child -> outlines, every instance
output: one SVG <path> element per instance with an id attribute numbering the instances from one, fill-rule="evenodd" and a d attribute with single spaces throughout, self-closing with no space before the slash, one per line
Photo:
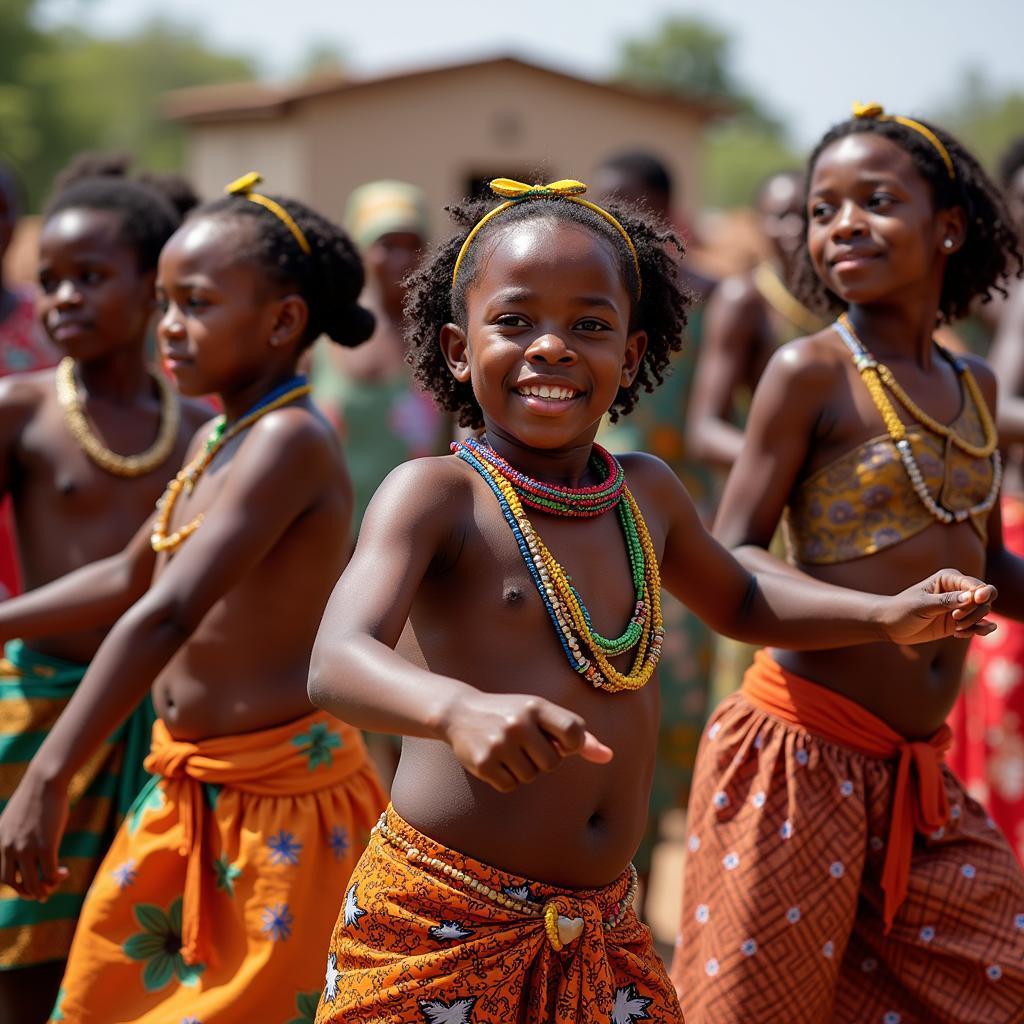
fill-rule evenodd
<path id="1" fill-rule="evenodd" d="M 0 381 L 0 490 L 12 498 L 24 588 L 31 591 L 79 567 L 119 552 L 147 518 L 166 482 L 187 451 L 188 440 L 205 417 L 196 405 L 180 403 L 174 389 L 148 367 L 143 348 L 155 308 L 154 278 L 159 250 L 181 221 L 164 195 L 137 181 L 90 176 L 69 181 L 44 211 L 40 240 L 38 316 L 63 359 L 57 368 L 13 375 Z M 116 828 L 147 777 L 142 769 L 153 713 L 145 701 L 135 717 L 118 729 L 81 769 L 71 785 L 73 805 L 62 852 L 71 875 L 47 907 L 20 899 L 14 890 L 0 884 L 0 1020 L 42 1021 L 53 1002 L 83 897 Z M 0 667 L 0 761 L 4 768 L 1 798 L 9 799 L 37 748 L 69 700 L 119 610 L 110 607 L 87 623 L 69 615 L 31 647 L 21 643 L 16 605 L 0 604 L 0 639 L 8 641 Z"/>
<path id="2" fill-rule="evenodd" d="M 201 209 L 171 238 L 160 257 L 157 286 L 165 311 L 158 327 L 162 354 L 184 394 L 217 393 L 226 414 L 196 436 L 189 462 L 168 487 L 156 515 L 121 554 L 59 581 L 20 605 L 19 627 L 26 633 L 44 632 L 74 613 L 84 622 L 107 613 L 112 603 L 127 611 L 114 626 L 0 818 L 0 876 L 32 897 L 49 896 L 60 879 L 56 849 L 66 816 L 67 781 L 151 685 L 158 715 L 147 766 L 156 776 L 142 793 L 104 862 L 83 908 L 54 1019 L 71 1022 L 278 1021 L 313 1012 L 323 949 L 334 918 L 324 894 L 344 886 L 361 842 L 385 802 L 357 732 L 309 709 L 304 686 L 316 624 L 348 552 L 351 491 L 334 431 L 315 411 L 295 366 L 305 348 L 322 332 L 342 344 L 357 344 L 371 334 L 374 318 L 356 302 L 364 278 L 359 257 L 342 231 L 297 201 L 274 199 L 252 191 L 260 176 L 250 174 L 230 187 L 231 195 Z"/>
<path id="3" fill-rule="evenodd" d="M 760 652 L 739 693 L 721 704 L 702 740 L 691 803 L 681 934 L 672 972 L 691 1020 L 798 1021 L 1019 1021 L 1024 999 L 1024 880 L 1005 840 L 941 760 L 950 738 L 944 722 L 958 692 L 967 645 L 939 639 L 912 651 L 891 642 L 833 652 Z M 745 445 L 725 491 L 715 530 L 750 570 L 784 572 L 796 586 L 810 578 L 887 595 L 941 564 L 955 564 L 992 580 L 1001 592 L 1000 612 L 1018 620 L 1024 613 L 1024 564 L 1004 549 L 997 501 L 1001 471 L 994 424 L 996 380 L 980 359 L 951 357 L 932 342 L 936 323 L 952 321 L 1021 265 L 1021 253 L 1002 200 L 973 157 L 941 129 L 871 106 L 830 130 L 810 157 L 806 203 L 808 261 L 800 290 L 803 302 L 842 311 L 835 325 L 783 348 L 769 363 L 753 401 Z M 797 570 L 776 561 L 765 551 L 784 511 Z"/>
<path id="4" fill-rule="evenodd" d="M 664 234 L 635 213 L 605 211 L 580 198 L 586 186 L 570 181 L 534 187 L 499 179 L 491 186 L 509 199 L 486 214 L 477 206 L 455 211 L 462 230 L 430 259 L 413 281 L 410 337 L 417 377 L 465 426 L 486 428 L 486 439 L 455 446 L 457 456 L 417 460 L 395 469 L 371 502 L 353 559 L 332 596 L 313 651 L 309 689 L 314 702 L 363 727 L 407 736 L 392 799 L 353 875 L 331 944 L 318 1022 L 529 1022 L 681 1020 L 675 993 L 631 905 L 636 879 L 628 863 L 644 828 L 658 723 L 658 687 L 649 686 L 661 649 L 660 582 L 716 629 L 781 643 L 844 644 L 886 636 L 904 641 L 989 628 L 981 622 L 992 589 L 949 572 L 885 600 L 809 582 L 794 586 L 780 574 L 753 577 L 707 535 L 675 473 L 652 456 L 628 455 L 619 463 L 592 442 L 602 417 L 629 412 L 642 388 L 657 384 L 684 325 L 684 306 Z M 424 661 L 413 665 L 393 651 L 407 618 Z M 945 614 L 968 586 L 956 623 Z"/>

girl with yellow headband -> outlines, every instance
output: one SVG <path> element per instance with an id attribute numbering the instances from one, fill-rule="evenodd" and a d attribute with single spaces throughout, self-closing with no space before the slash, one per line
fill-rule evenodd
<path id="1" fill-rule="evenodd" d="M 695 1021 L 1016 1021 L 1024 1004 L 1024 877 L 1004 837 L 942 761 L 951 739 L 945 720 L 958 693 L 967 644 L 954 637 L 911 649 L 891 639 L 835 651 L 762 650 L 737 694 L 722 702 L 704 734 L 690 804 L 681 932 L 671 973 Z M 1004 549 L 998 497 L 1002 470 L 994 423 L 996 380 L 980 359 L 952 357 L 932 340 L 937 325 L 955 320 L 1022 268 L 1021 251 L 1002 199 L 977 162 L 956 140 L 937 127 L 866 104 L 824 136 L 809 159 L 805 207 L 806 235 L 796 293 L 804 303 L 838 318 L 829 326 L 783 347 L 768 364 L 754 398 L 742 451 L 726 486 L 714 531 L 750 571 L 775 572 L 799 587 L 811 579 L 882 594 L 895 593 L 923 574 L 954 563 L 998 586 L 1001 613 L 1024 618 L 1024 562 Z M 792 564 L 779 563 L 766 550 L 781 519 L 787 529 Z"/>
<path id="2" fill-rule="evenodd" d="M 616 459 L 594 442 L 601 419 L 625 414 L 662 379 L 670 353 L 680 345 L 687 301 L 666 247 L 679 242 L 636 211 L 595 207 L 574 179 L 539 187 L 499 178 L 492 186 L 502 202 L 456 208 L 457 233 L 435 251 L 411 283 L 409 340 L 416 376 L 464 425 L 484 432 L 454 446 L 452 456 L 410 462 L 392 472 L 368 508 L 355 552 L 328 606 L 312 656 L 309 689 L 313 702 L 363 728 L 405 735 L 392 799 L 347 887 L 329 951 L 318 1023 L 396 1021 L 551 1024 L 682 1020 L 678 1002 L 648 933 L 632 909 L 637 880 L 630 862 L 644 828 L 660 714 L 656 671 L 665 637 L 660 592 L 663 584 L 715 628 L 742 637 L 835 645 L 887 637 L 903 642 L 981 630 L 990 589 L 949 572 L 885 601 L 811 582 L 794 588 L 780 574 L 751 575 L 709 537 L 677 476 L 662 461 L 639 453 Z M 407 653 L 394 650 L 407 626 Z M 946 601 L 964 602 L 953 619 Z"/>
<path id="3" fill-rule="evenodd" d="M 257 174 L 229 185 L 229 195 L 196 211 L 160 253 L 156 285 L 163 313 L 157 329 L 163 358 L 184 394 L 217 394 L 225 413 L 196 432 L 185 466 L 170 480 L 154 514 L 123 553 L 50 584 L 12 609 L 28 637 L 121 615 L 0 816 L 0 877 L 21 892 L 60 905 L 62 864 L 75 871 L 74 847 L 58 849 L 69 800 L 68 780 L 150 687 L 158 716 L 146 765 L 152 774 L 93 882 L 81 914 L 55 1013 L 58 1021 L 154 1024 L 191 1019 L 211 1024 L 308 1018 L 319 996 L 323 954 L 335 915 L 324 893 L 338 891 L 349 877 L 357 848 L 385 802 L 357 730 L 310 709 L 305 690 L 309 654 L 322 610 L 347 556 L 353 497 L 335 433 L 310 402 L 308 384 L 295 368 L 305 349 L 322 333 L 341 345 L 358 345 L 373 331 L 373 316 L 357 302 L 364 281 L 361 262 L 346 233 L 301 203 L 256 191 Z"/>

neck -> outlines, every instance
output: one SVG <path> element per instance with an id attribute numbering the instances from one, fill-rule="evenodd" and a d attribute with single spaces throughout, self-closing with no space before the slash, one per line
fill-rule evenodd
<path id="1" fill-rule="evenodd" d="M 936 327 L 936 305 L 911 307 L 898 305 L 871 304 L 862 306 L 850 305 L 848 316 L 860 340 L 874 357 L 882 361 L 894 359 L 911 359 L 924 369 L 929 369 L 934 359 L 934 334 Z"/>
<path id="2" fill-rule="evenodd" d="M 140 348 L 121 349 L 98 358 L 86 361 L 75 360 L 76 378 L 88 396 L 108 399 L 123 403 L 129 403 L 153 395 L 153 383 L 150 371 L 145 362 Z"/>
<path id="3" fill-rule="evenodd" d="M 221 391 L 218 395 L 223 405 L 227 425 L 230 426 L 251 410 L 262 398 L 294 377 L 297 371 L 293 364 L 273 371 L 268 371 L 235 390 L 229 392 Z"/>
<path id="4" fill-rule="evenodd" d="M 589 438 L 579 439 L 566 447 L 555 449 L 542 449 L 532 448 L 493 425 L 487 424 L 486 441 L 497 453 L 522 473 L 542 482 L 575 488 L 589 484 L 588 470 L 596 427 Z"/>

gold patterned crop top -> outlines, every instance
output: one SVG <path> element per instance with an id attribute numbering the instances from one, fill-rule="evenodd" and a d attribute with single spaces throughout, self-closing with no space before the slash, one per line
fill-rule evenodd
<path id="1" fill-rule="evenodd" d="M 926 505 L 911 475 L 915 466 L 928 495 L 953 522 L 969 521 L 984 541 L 987 533 L 987 518 L 997 496 L 1001 473 L 998 451 L 987 457 L 967 453 L 949 437 L 941 437 L 916 422 L 904 427 L 909 459 L 902 456 L 892 432 L 875 437 L 813 473 L 797 487 L 783 516 L 789 549 L 797 561 L 804 564 L 835 564 L 874 554 L 924 531 L 939 520 L 937 513 Z M 961 411 L 948 429 L 965 442 L 983 448 L 991 419 L 975 384 L 963 389 L 965 367 L 953 359 L 961 377 L 963 400 Z"/>

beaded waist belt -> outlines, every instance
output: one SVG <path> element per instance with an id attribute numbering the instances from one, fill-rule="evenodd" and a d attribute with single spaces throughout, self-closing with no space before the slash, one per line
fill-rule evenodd
<path id="1" fill-rule="evenodd" d="M 579 937 L 583 930 L 584 921 L 582 917 L 569 916 L 562 911 L 571 911 L 572 896 L 555 895 L 541 904 L 507 891 L 500 891 L 450 864 L 421 850 L 392 829 L 388 823 L 388 814 L 385 810 L 373 830 L 387 843 L 405 855 L 409 863 L 417 863 L 464 886 L 482 898 L 524 918 L 542 920 L 549 943 L 555 951 L 560 951 Z M 604 931 L 612 931 L 620 924 L 633 903 L 638 885 L 636 867 L 629 865 L 629 882 L 625 894 L 601 920 Z"/>

